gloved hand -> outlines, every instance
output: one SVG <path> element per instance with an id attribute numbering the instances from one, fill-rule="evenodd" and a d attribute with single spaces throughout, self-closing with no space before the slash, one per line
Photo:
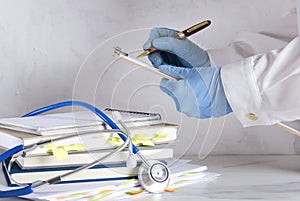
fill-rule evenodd
<path id="1" fill-rule="evenodd" d="M 160 86 L 161 90 L 169 95 L 175 101 L 177 110 L 184 113 L 188 116 L 200 118 L 220 117 L 232 112 L 232 110 L 226 98 L 223 87 L 220 75 L 221 67 L 202 67 L 188 68 L 176 67 L 168 65 L 163 65 L 159 67 L 160 71 L 175 78 L 180 80 L 168 80 L 164 78 L 161 81 Z"/>
<path id="2" fill-rule="evenodd" d="M 158 66 L 163 65 L 170 65 L 184 67 L 192 68 L 194 66 L 203 66 L 210 67 L 210 61 L 207 52 L 189 40 L 185 38 L 186 39 L 178 39 L 174 36 L 179 32 L 177 31 L 165 28 L 155 28 L 151 30 L 151 31 L 148 39 L 143 48 L 145 49 L 154 48 L 161 50 L 161 51 L 156 52 L 149 55 L 148 56 L 149 59 L 154 66 L 158 68 Z"/>

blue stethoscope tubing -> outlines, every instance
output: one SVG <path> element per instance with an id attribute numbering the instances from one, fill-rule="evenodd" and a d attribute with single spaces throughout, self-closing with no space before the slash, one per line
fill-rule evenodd
<path id="1" fill-rule="evenodd" d="M 120 129 L 107 115 L 97 108 L 87 103 L 80 101 L 63 101 L 65 102 L 61 102 L 43 107 L 26 114 L 21 117 L 28 117 L 38 115 L 45 112 L 56 109 L 69 106 L 77 106 L 85 108 L 93 112 L 99 117 L 113 129 L 117 129 L 120 130 Z M 4 191 L 0 191 L 0 198 L 14 197 L 27 195 L 33 192 L 32 184 L 28 184 L 28 185 L 22 188 L 11 190 Z M 0 155 L 0 162 L 2 162 L 13 155 L 23 150 L 24 150 L 24 145 L 19 145 L 13 148 L 12 148 L 5 152 Z M 135 154 L 139 152 L 139 150 L 136 146 L 132 144 L 132 150 L 134 154 Z M 118 134 L 124 142 L 125 142 L 127 138 L 124 134 L 118 133 Z"/>

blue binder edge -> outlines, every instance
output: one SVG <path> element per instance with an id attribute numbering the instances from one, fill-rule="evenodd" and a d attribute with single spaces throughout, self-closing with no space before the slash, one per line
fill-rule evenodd
<path id="1" fill-rule="evenodd" d="M 54 184 L 63 184 L 74 183 L 91 182 L 108 181 L 121 180 L 125 180 L 130 179 L 137 178 L 137 176 L 131 176 L 129 177 L 122 177 L 112 178 L 108 178 L 102 179 L 104 178 L 99 178 L 84 180 L 74 180 L 64 181 L 56 183 Z M 10 177 L 9 179 L 9 174 L 7 170 L 7 167 L 8 161 L 6 161 L 2 163 L 2 170 L 4 174 L 4 176 L 8 186 L 11 187 L 17 187 L 18 185 L 11 182 Z M 103 168 L 103 165 L 99 165 L 95 167 L 93 168 Z M 113 166 L 116 167 L 124 167 L 122 166 Z M 54 168 L 49 168 L 53 171 Z M 56 170 L 62 170 L 57 168 L 56 168 Z M 107 165 L 105 165 L 106 167 L 104 168 L 108 168 Z M 32 172 L 31 170 L 30 172 Z M 74 167 L 73 168 L 74 170 Z"/>
<path id="2" fill-rule="evenodd" d="M 137 176 L 131 176 L 127 177 L 107 178 L 99 178 L 84 180 L 74 180 L 64 181 L 56 183 L 54 184 L 63 184 L 74 183 L 91 182 L 108 181 L 121 180 L 125 180 L 137 178 Z M 41 170 L 44 171 L 51 171 L 68 170 L 72 170 L 81 166 L 76 166 L 61 168 L 50 168 L 38 169 L 22 170 L 18 165 L 16 162 L 14 162 L 11 169 L 13 171 L 14 168 L 17 168 L 18 170 L 11 174 L 23 172 L 37 172 Z M 5 179 L 9 187 L 14 187 L 18 186 L 18 185 L 11 182 L 7 168 L 10 158 L 9 158 L 2 162 L 2 170 L 4 174 Z M 116 163 L 116 164 L 96 165 L 90 169 L 104 168 L 125 167 L 126 167 L 126 163 Z M 168 163 L 164 160 L 160 160 L 160 162 L 166 164 Z M 138 166 L 140 166 L 142 162 L 138 162 Z"/>

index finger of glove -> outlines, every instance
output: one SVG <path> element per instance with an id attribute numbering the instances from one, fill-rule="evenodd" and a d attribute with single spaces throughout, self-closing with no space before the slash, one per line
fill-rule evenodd
<path id="1" fill-rule="evenodd" d="M 143 47 L 144 49 L 145 50 L 150 48 L 154 46 L 152 46 L 152 41 L 155 39 L 162 37 L 175 37 L 177 35 L 178 31 L 166 28 L 156 28 L 152 29 L 149 35 L 148 39 L 145 43 Z"/>

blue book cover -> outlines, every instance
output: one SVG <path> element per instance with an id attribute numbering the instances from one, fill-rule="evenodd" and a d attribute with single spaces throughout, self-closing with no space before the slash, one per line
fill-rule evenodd
<path id="1" fill-rule="evenodd" d="M 6 159 L 2 164 L 2 170 L 3 172 L 8 186 L 17 186 L 13 180 L 11 179 L 9 175 L 20 174 L 26 174 L 26 173 L 30 174 L 48 172 L 57 172 L 56 176 L 60 175 L 60 171 L 67 170 L 71 171 L 81 166 L 77 166 L 53 168 L 33 169 L 22 170 L 16 162 L 13 163 L 10 171 L 9 173 L 7 168 L 10 159 Z M 93 177 L 88 179 L 75 179 L 67 180 L 56 183 L 57 184 L 71 183 L 90 182 L 106 181 L 119 180 L 123 180 L 137 178 L 137 174 L 133 175 L 120 174 L 117 176 L 112 176 L 106 177 L 108 176 L 107 174 L 105 178 L 98 177 L 93 175 Z M 89 168 L 92 169 L 96 169 L 119 168 L 126 168 L 126 164 L 124 163 L 115 163 L 113 164 L 106 164 L 94 165 L 96 166 Z M 138 168 L 141 164 L 143 162 L 138 162 L 138 164 L 136 168 L 135 167 L 135 172 L 137 172 Z M 161 162 L 167 164 L 167 162 L 163 160 L 161 160 Z M 89 171 L 87 170 L 82 170 L 85 171 Z"/>
<path id="2" fill-rule="evenodd" d="M 8 186 L 17 186 L 11 179 L 8 175 L 18 174 L 35 173 L 44 172 L 46 173 L 50 171 L 58 171 L 57 175 L 60 175 L 59 171 L 67 170 L 71 171 L 81 166 L 59 167 L 61 168 L 51 168 L 31 169 L 27 169 L 25 170 L 20 168 L 16 162 L 13 163 L 9 173 L 7 168 L 9 163 L 9 158 L 2 163 L 2 170 L 6 179 Z M 90 182 L 102 181 L 119 180 L 137 178 L 137 176 L 127 176 L 125 175 L 121 177 L 101 178 L 95 176 L 95 178 L 91 179 L 86 179 L 72 180 L 62 181 L 55 184 L 58 184 L 69 183 Z M 103 165 L 103 164 L 96 165 L 88 169 L 93 169 L 114 168 L 122 168 L 122 167 L 126 168 L 126 163 L 115 163 L 113 164 L 107 164 Z M 140 163 L 139 161 L 138 166 L 140 166 L 141 162 Z M 85 171 L 87 170 L 82 170 Z"/>
<path id="3" fill-rule="evenodd" d="M 10 174 L 22 173 L 31 172 L 43 172 L 56 171 L 69 170 L 73 170 L 82 166 L 79 165 L 77 166 L 68 166 L 56 168 L 56 167 L 39 168 L 33 169 L 21 169 L 21 167 L 15 162 L 14 162 L 11 169 Z M 123 167 L 127 167 L 125 162 L 120 162 L 122 163 L 103 164 L 99 164 L 94 166 L 88 169 L 110 168 L 116 168 Z M 8 168 L 8 166 L 9 160 L 5 160 L 5 162 L 4 162 Z M 138 162 L 138 167 L 141 163 L 142 162 Z"/>

